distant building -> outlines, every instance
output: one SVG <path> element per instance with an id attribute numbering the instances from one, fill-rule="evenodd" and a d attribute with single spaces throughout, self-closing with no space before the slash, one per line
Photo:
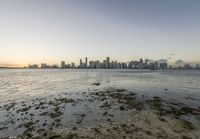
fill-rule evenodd
<path id="1" fill-rule="evenodd" d="M 128 68 L 127 63 L 123 63 L 122 61 L 121 66 L 122 64 L 122 68 L 127 68 L 127 66 Z"/>
<path id="2" fill-rule="evenodd" d="M 89 58 L 85 57 L 85 68 L 89 67 L 88 66 L 88 59 Z"/>
<path id="3" fill-rule="evenodd" d="M 41 68 L 48 68 L 48 65 L 45 63 L 41 63 Z"/>
<path id="4" fill-rule="evenodd" d="M 71 68 L 70 64 L 66 64 L 65 67 L 66 68 Z"/>
<path id="5" fill-rule="evenodd" d="M 75 64 L 76 63 L 66 64 L 65 61 L 61 61 L 60 69 L 61 68 L 94 68 L 98 69 L 102 68 L 109 69 L 127 69 L 125 68 L 134 69 L 156 69 L 160 68 L 163 69 L 168 68 L 168 67 L 167 63 L 159 63 L 158 65 L 158 62 L 149 62 L 148 59 L 146 59 L 143 61 L 142 57 L 140 60 L 136 61 L 132 61 L 125 63 L 127 62 L 119 62 L 115 60 L 116 61 L 110 61 L 110 57 L 106 57 L 106 59 L 101 62 L 97 60 L 95 61 L 89 61 L 88 63 L 88 59 L 89 58 L 85 57 L 85 62 L 82 61 L 82 59 L 80 59 L 80 65 L 76 67 Z M 45 63 L 41 63 L 41 68 L 59 68 L 59 66 L 55 65 L 50 66 Z M 36 64 L 35 64 L 27 66 L 30 68 L 38 68 L 38 65 Z M 193 68 L 188 64 L 186 64 L 184 68 Z M 200 67 L 197 63 L 196 68 L 200 68 Z M 172 68 L 172 66 L 169 66 L 169 68 Z"/>
<path id="6" fill-rule="evenodd" d="M 38 68 L 38 65 L 36 64 L 32 64 L 34 65 L 30 65 L 27 67 L 32 68 Z"/>
<path id="7" fill-rule="evenodd" d="M 140 63 L 142 64 L 143 63 L 143 59 L 141 57 L 140 59 Z"/>
<path id="8" fill-rule="evenodd" d="M 165 69 L 168 67 L 167 63 L 160 63 L 160 67 L 158 68 Z"/>
<path id="9" fill-rule="evenodd" d="M 190 69 L 191 68 L 190 64 L 185 64 L 184 67 L 186 69 Z"/>
<path id="10" fill-rule="evenodd" d="M 104 68 L 110 68 L 110 57 L 106 57 L 106 67 Z"/>
<path id="11" fill-rule="evenodd" d="M 66 68 L 66 66 L 65 61 L 61 61 L 61 68 Z"/>
<path id="12" fill-rule="evenodd" d="M 155 63 L 149 63 L 149 69 L 157 70 L 158 68 L 158 62 L 153 62 Z"/>
<path id="13" fill-rule="evenodd" d="M 133 69 L 137 67 L 135 66 L 139 63 L 136 61 L 130 61 L 128 65 L 128 68 Z"/>
<path id="14" fill-rule="evenodd" d="M 75 63 L 71 63 L 71 68 L 76 68 Z"/>
<path id="15" fill-rule="evenodd" d="M 103 67 L 101 68 L 106 68 L 106 64 L 107 64 L 106 60 L 103 60 Z"/>
<path id="16" fill-rule="evenodd" d="M 95 68 L 98 69 L 102 68 L 100 64 L 100 61 L 96 60 L 98 61 L 95 61 Z"/>
<path id="17" fill-rule="evenodd" d="M 82 59 L 80 59 L 80 68 L 84 67 L 83 66 Z"/>
<path id="18" fill-rule="evenodd" d="M 196 69 L 200 68 L 200 67 L 197 63 L 196 68 Z"/>
<path id="19" fill-rule="evenodd" d="M 93 61 L 89 61 L 89 68 L 95 68 L 95 62 Z"/>
<path id="20" fill-rule="evenodd" d="M 145 64 L 148 65 L 149 64 L 148 59 L 145 59 Z"/>
<path id="21" fill-rule="evenodd" d="M 59 66 L 55 64 L 51 66 L 49 67 L 51 68 L 59 68 Z"/>

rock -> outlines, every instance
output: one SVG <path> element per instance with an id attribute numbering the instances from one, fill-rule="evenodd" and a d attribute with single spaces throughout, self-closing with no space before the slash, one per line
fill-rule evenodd
<path id="1" fill-rule="evenodd" d="M 54 139 L 61 138 L 61 135 L 53 135 L 48 138 L 50 139 Z"/>
<path id="2" fill-rule="evenodd" d="M 94 83 L 92 85 L 100 86 L 99 85 L 101 84 L 99 83 Z"/>
<path id="3" fill-rule="evenodd" d="M 183 134 L 182 139 L 192 139 L 192 138 L 185 135 L 184 136 Z"/>
<path id="4" fill-rule="evenodd" d="M 120 106 L 119 108 L 121 111 L 125 110 L 125 107 L 124 106 Z"/>
<path id="5" fill-rule="evenodd" d="M 194 127 L 191 122 L 184 120 L 182 120 L 183 129 L 184 128 L 190 130 L 194 129 Z"/>
<path id="6" fill-rule="evenodd" d="M 87 115 L 85 114 L 81 114 L 80 117 L 85 117 Z"/>
<path id="7" fill-rule="evenodd" d="M 107 115 L 109 113 L 107 111 L 103 113 L 103 116 Z"/>

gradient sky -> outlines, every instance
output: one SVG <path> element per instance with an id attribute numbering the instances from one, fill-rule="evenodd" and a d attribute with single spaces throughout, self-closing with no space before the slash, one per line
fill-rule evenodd
<path id="1" fill-rule="evenodd" d="M 119 61 L 124 61 L 135 60 L 139 58 L 162 59 L 167 59 L 172 62 L 180 59 L 189 62 L 195 62 L 200 61 L 200 0 L 0 0 L 0 66 L 9 65 L 15 66 L 20 65 L 25 65 L 35 63 L 46 62 L 50 64 L 59 62 L 63 60 L 70 62 L 74 61 L 78 63 L 78 60 L 87 56 L 91 60 L 99 59 L 101 60 L 108 56 Z"/>

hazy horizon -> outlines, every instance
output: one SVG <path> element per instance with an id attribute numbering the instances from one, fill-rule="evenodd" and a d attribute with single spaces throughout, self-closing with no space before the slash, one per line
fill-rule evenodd
<path id="1" fill-rule="evenodd" d="M 165 1 L 155 0 L 127 0 L 123 1 L 119 0 L 83 0 L 63 0 L 55 1 L 51 0 L 47 1 L 43 0 L 17 0 L 19 1 L 12 0 L 8 1 L 0 1 L 0 15 L 1 19 L 0 26 L 0 50 L 0 66 L 25 66 L 28 64 L 39 64 L 43 62 L 50 64 L 60 64 L 60 60 L 64 60 L 68 63 L 74 62 L 78 64 L 80 58 L 84 59 L 86 56 L 91 60 L 103 60 L 107 56 L 114 60 L 123 61 L 137 60 L 140 58 L 147 58 L 156 60 L 165 59 L 170 63 L 174 63 L 179 60 L 186 61 L 184 62 L 200 64 L 200 15 L 200 1 L 196 0 L 169 0 Z"/>

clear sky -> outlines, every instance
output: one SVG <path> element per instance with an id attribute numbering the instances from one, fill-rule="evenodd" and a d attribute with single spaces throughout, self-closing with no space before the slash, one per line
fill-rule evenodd
<path id="1" fill-rule="evenodd" d="M 119 61 L 126 61 L 135 60 L 139 58 L 162 59 L 167 59 L 172 62 L 179 60 L 190 62 L 195 62 L 200 61 L 200 0 L 0 0 L 0 66 L 9 65 L 13 66 L 44 62 L 51 64 L 60 62 L 62 60 L 69 62 L 74 61 L 78 63 L 78 60 L 87 56 L 91 60 L 97 59 L 101 60 L 108 56 Z"/>

